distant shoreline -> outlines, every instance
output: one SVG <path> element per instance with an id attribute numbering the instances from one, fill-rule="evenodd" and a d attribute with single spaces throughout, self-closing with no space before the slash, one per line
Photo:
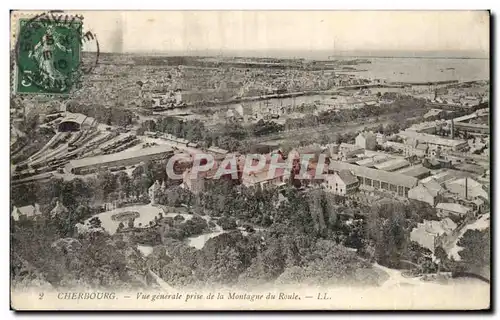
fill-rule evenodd
<path id="1" fill-rule="evenodd" d="M 490 60 L 489 56 L 484 58 L 476 57 L 445 57 L 437 56 L 439 57 L 425 56 L 332 56 L 330 57 L 337 58 L 354 58 L 375 59 L 463 59 L 484 60 Z"/>
<path id="2" fill-rule="evenodd" d="M 226 52 L 222 54 L 213 52 L 200 52 L 196 51 L 188 52 L 121 52 L 123 53 L 101 51 L 100 54 L 109 55 L 138 56 L 165 56 L 170 57 L 174 56 L 199 57 L 209 57 L 232 58 L 240 57 L 249 58 L 267 58 L 287 60 L 297 60 L 302 59 L 314 61 L 323 61 L 339 59 L 418 59 L 451 59 L 484 60 L 490 60 L 490 57 L 458 56 L 425 56 L 400 55 L 402 56 L 394 55 L 324 55 L 324 57 L 314 57 L 296 54 L 297 55 L 275 55 L 271 54 L 267 55 L 254 52 L 249 53 L 248 55 L 242 54 L 244 52 L 233 52 L 235 53 Z M 83 52 L 93 52 L 84 50 Z"/>

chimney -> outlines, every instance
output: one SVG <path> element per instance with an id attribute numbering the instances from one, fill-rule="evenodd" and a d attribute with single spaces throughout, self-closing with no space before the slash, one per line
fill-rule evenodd
<path id="1" fill-rule="evenodd" d="M 455 120 L 451 119 L 451 139 L 454 139 L 455 132 L 454 131 L 454 121 Z"/>
<path id="2" fill-rule="evenodd" d="M 465 177 L 465 198 L 467 201 L 468 197 L 468 179 L 469 178 Z"/>

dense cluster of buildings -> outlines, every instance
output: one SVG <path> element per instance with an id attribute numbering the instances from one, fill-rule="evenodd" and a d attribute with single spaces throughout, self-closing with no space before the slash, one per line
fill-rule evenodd
<path id="1" fill-rule="evenodd" d="M 337 77 L 333 71 L 323 70 L 319 71 L 296 69 L 278 69 L 270 71 L 258 67 L 246 68 L 230 67 L 210 68 L 181 66 L 168 68 L 165 73 L 169 76 L 159 79 L 154 72 L 140 80 L 142 84 L 139 95 L 145 99 L 152 100 L 154 107 L 169 106 L 191 105 L 206 102 L 223 102 L 246 97 L 255 97 L 316 90 L 326 90 L 335 86 Z"/>
<path id="2" fill-rule="evenodd" d="M 470 114 L 450 120 L 436 120 L 451 110 L 464 110 L 488 99 L 484 92 L 464 94 L 465 89 L 452 87 L 439 94 L 435 93 L 429 104 L 434 107 L 423 117 L 432 120 L 417 124 L 390 137 L 366 131 L 360 132 L 351 143 L 333 144 L 294 149 L 286 156 L 279 149 L 266 154 L 266 165 L 256 171 L 246 173 L 238 153 L 238 163 L 235 182 L 251 188 L 279 187 L 292 182 L 302 164 L 294 163 L 291 176 L 285 169 L 271 169 L 271 156 L 279 155 L 281 162 L 289 158 L 313 153 L 315 157 L 305 166 L 313 178 L 300 180 L 297 184 L 302 187 L 319 188 L 336 195 L 355 198 L 362 195 L 376 199 L 387 197 L 408 201 L 412 200 L 428 204 L 436 210 L 439 221 L 424 221 L 411 232 L 411 239 L 432 251 L 456 231 L 460 224 L 488 210 L 489 206 L 489 136 L 488 109 L 478 110 Z M 256 115 L 277 118 L 295 112 L 295 95 L 307 91 L 327 90 L 337 87 L 362 87 L 371 82 L 346 73 L 300 68 L 266 68 L 271 62 L 264 62 L 247 68 L 225 65 L 215 68 L 192 66 L 152 66 L 124 63 L 116 67 L 103 65 L 74 97 L 84 99 L 88 92 L 93 92 L 91 99 L 101 102 L 116 101 L 126 107 L 133 105 L 130 101 L 146 101 L 143 107 L 157 109 L 194 105 L 207 102 L 226 102 L 243 98 L 288 94 L 292 102 L 284 106 L 259 102 L 249 108 L 238 103 L 224 112 L 226 119 L 255 119 Z M 96 130 L 87 136 L 76 132 L 89 131 L 97 125 L 94 119 L 81 114 L 73 113 L 57 119 L 57 131 L 82 144 L 46 151 L 56 159 L 60 153 L 76 151 L 69 147 L 82 149 L 72 155 L 65 167 L 65 173 L 82 175 L 96 172 L 101 169 L 122 169 L 142 162 L 168 159 L 177 153 L 208 152 L 215 156 L 218 163 L 231 154 L 226 150 L 214 147 L 202 151 L 196 143 L 165 134 L 146 132 L 145 137 L 163 140 L 167 143 L 126 152 L 130 145 L 129 137 L 110 136 Z M 345 92 L 332 95 L 328 100 L 314 101 L 315 112 L 337 109 L 376 106 L 392 103 L 390 99 L 375 95 L 369 89 L 361 89 L 358 93 Z M 192 157 L 187 157 L 183 167 L 183 187 L 197 194 L 205 189 L 205 180 L 214 178 L 217 166 L 195 178 L 191 177 Z M 40 213 L 39 207 L 33 206 L 13 208 L 12 217 L 16 220 L 25 217 L 37 217 Z M 155 204 L 158 193 L 165 190 L 165 182 L 156 181 L 149 190 L 150 200 Z M 88 153 L 91 148 L 81 147 L 88 143 L 92 147 L 100 145 L 99 153 Z M 319 168 L 322 174 L 321 178 L 314 177 Z M 319 167 L 321 158 L 325 161 L 324 168 Z M 243 60 L 233 65 L 249 64 Z M 54 210 L 63 210 L 59 204 Z M 10 115 L 18 114 L 14 108 Z"/>
<path id="3" fill-rule="evenodd" d="M 487 184 L 489 171 L 481 165 L 473 163 L 467 158 L 461 159 L 455 154 L 459 151 L 466 155 L 468 148 L 468 141 L 458 139 L 451 139 L 408 130 L 399 133 L 404 152 L 388 152 L 377 150 L 388 141 L 371 132 L 361 132 L 355 139 L 353 144 L 344 143 L 337 145 L 318 146 L 313 152 L 307 148 L 296 148 L 288 157 L 314 153 L 313 159 L 308 168 L 311 173 L 315 172 L 319 155 L 324 155 L 327 160 L 322 179 L 312 179 L 308 181 L 302 181 L 302 185 L 321 187 L 327 191 L 343 196 L 354 196 L 360 192 L 369 195 L 381 195 L 424 202 L 440 210 L 440 216 L 465 217 L 485 210 L 489 201 L 489 193 Z M 288 182 L 289 176 L 282 170 L 276 170 L 269 174 L 269 165 L 271 154 L 267 154 L 268 161 L 265 167 L 258 172 L 245 175 L 240 167 L 238 174 L 238 182 L 248 187 L 280 186 Z M 186 178 L 185 187 L 197 192 L 203 189 L 203 184 Z M 224 156 L 230 155 L 227 150 L 207 150 L 215 155 Z M 457 203 L 469 210 L 463 210 L 456 206 L 449 206 L 448 203 Z M 202 179 L 209 179 L 213 174 L 207 174 Z M 282 155 L 283 161 L 288 158 Z"/>
<path id="4" fill-rule="evenodd" d="M 307 165 L 307 171 L 313 178 L 319 166 L 318 158 L 326 159 L 321 179 L 314 178 L 299 181 L 302 186 L 320 188 L 337 195 L 356 198 L 361 194 L 376 199 L 382 197 L 398 198 L 404 201 L 412 200 L 426 203 L 435 209 L 439 221 L 425 221 L 417 226 L 411 233 L 411 239 L 432 251 L 438 246 L 443 246 L 457 234 L 459 226 L 468 221 L 489 210 L 489 163 L 475 161 L 471 154 L 471 140 L 444 137 L 413 130 L 405 130 L 395 135 L 399 142 L 395 142 L 372 132 L 360 132 L 353 143 L 332 144 L 325 146 L 312 146 L 294 149 L 288 156 L 278 153 L 283 161 L 290 157 L 305 154 L 313 154 L 312 160 Z M 239 166 L 237 183 L 250 187 L 280 187 L 296 177 L 288 175 L 286 170 L 278 169 L 269 174 L 271 156 L 280 150 L 266 154 L 267 164 L 259 172 L 245 173 Z M 212 178 L 213 174 L 207 173 L 203 178 L 194 180 L 185 174 L 183 186 L 196 193 L 202 191 L 204 187 L 203 180 Z M 392 142 L 392 148 L 400 150 L 382 151 Z M 292 172 L 298 174 L 298 166 L 294 166 Z"/>
<path id="5" fill-rule="evenodd" d="M 401 146 L 402 152 L 390 152 L 377 150 L 391 142 L 371 132 L 360 132 L 352 144 L 345 143 L 320 146 L 313 152 L 317 155 L 310 164 L 309 170 L 315 170 L 319 153 L 326 157 L 328 164 L 324 170 L 324 179 L 316 181 L 307 181 L 308 185 L 320 186 L 333 193 L 344 196 L 353 195 L 359 192 L 375 195 L 382 194 L 425 202 L 434 207 L 447 199 L 455 201 L 456 197 L 461 198 L 464 206 L 469 206 L 476 212 L 485 206 L 480 203 L 489 202 L 487 188 L 483 183 L 489 171 L 481 165 L 472 163 L 469 158 L 460 158 L 456 153 L 467 154 L 469 147 L 468 141 L 441 137 L 409 130 L 398 133 L 401 142 L 392 142 Z M 248 187 L 272 185 L 278 186 L 288 181 L 283 171 L 276 170 L 273 175 L 268 175 L 269 163 L 262 170 L 246 176 L 240 172 L 239 177 L 241 183 Z M 299 148 L 292 151 L 296 157 L 313 151 Z M 229 155 L 227 150 L 207 150 L 215 155 L 224 156 Z M 185 185 L 188 189 L 193 184 L 190 180 Z M 197 184 L 197 190 L 201 185 Z"/>

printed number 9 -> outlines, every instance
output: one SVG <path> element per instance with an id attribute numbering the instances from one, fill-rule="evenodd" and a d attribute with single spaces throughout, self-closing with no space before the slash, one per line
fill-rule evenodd
<path id="1" fill-rule="evenodd" d="M 44 296 L 44 293 L 40 293 L 39 296 L 39 300 L 42 300 Z"/>

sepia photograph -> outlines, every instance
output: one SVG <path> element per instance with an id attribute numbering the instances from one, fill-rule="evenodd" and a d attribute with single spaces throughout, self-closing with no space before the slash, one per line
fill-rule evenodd
<path id="1" fill-rule="evenodd" d="M 491 308 L 490 146 L 490 11 L 480 11 L 254 11 L 61 11 L 10 11 L 10 307 L 14 310 L 261 310 L 487 310 Z"/>

